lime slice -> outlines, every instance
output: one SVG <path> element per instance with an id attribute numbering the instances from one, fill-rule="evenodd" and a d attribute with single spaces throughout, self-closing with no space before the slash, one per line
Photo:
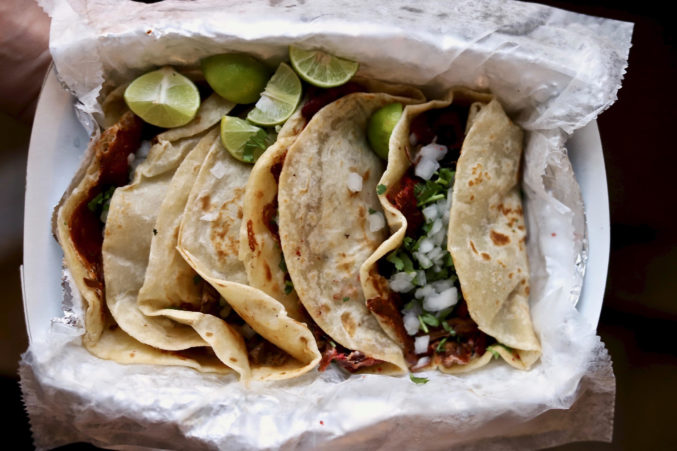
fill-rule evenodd
<path id="1" fill-rule="evenodd" d="M 359 63 L 336 57 L 318 50 L 305 50 L 291 45 L 289 49 L 290 60 L 293 67 L 302 79 L 315 86 L 326 88 L 339 86 L 349 81 L 356 72 L 359 66 Z"/>
<path id="2" fill-rule="evenodd" d="M 245 120 L 236 117 L 228 116 L 224 116 L 221 121 L 221 139 L 224 146 L 233 157 L 240 161 L 253 164 L 275 139 L 274 135 L 270 135 L 263 129 L 252 124 Z"/>
<path id="3" fill-rule="evenodd" d="M 208 57 L 201 61 L 201 65 L 205 78 L 212 89 L 223 98 L 234 103 L 243 104 L 249 104 L 257 101 L 268 80 L 270 71 L 262 62 L 251 56 L 244 54 L 221 54 Z"/>
<path id="4" fill-rule="evenodd" d="M 302 93 L 302 85 L 296 73 L 285 63 L 281 63 L 267 84 L 264 91 L 256 104 L 254 109 L 248 113 L 247 119 L 253 123 L 264 126 L 271 126 L 279 124 L 287 120 L 295 110 L 299 103 Z"/>
<path id="5" fill-rule="evenodd" d="M 388 160 L 389 144 L 390 137 L 395 126 L 401 117 L 403 110 L 403 104 L 395 102 L 387 105 L 379 109 L 370 117 L 367 128 L 367 134 L 368 140 L 372 148 L 379 157 L 385 160 Z"/>
<path id="6" fill-rule="evenodd" d="M 193 119 L 200 105 L 200 96 L 197 88 L 193 82 L 170 67 L 166 67 L 147 73 L 134 80 L 125 90 L 124 97 L 129 109 L 146 122 L 164 128 L 170 128 L 185 125 Z"/>

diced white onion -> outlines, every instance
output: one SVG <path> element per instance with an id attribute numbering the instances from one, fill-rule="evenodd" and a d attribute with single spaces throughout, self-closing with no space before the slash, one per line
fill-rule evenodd
<path id="1" fill-rule="evenodd" d="M 418 299 L 423 299 L 423 298 L 437 294 L 437 293 L 432 285 L 433 284 L 430 284 L 417 289 L 415 292 L 415 297 Z"/>
<path id="2" fill-rule="evenodd" d="M 417 285 L 421 286 L 425 286 L 427 282 L 426 278 L 425 271 L 421 270 L 418 270 L 416 274 L 416 278 L 415 280 Z"/>
<path id="3" fill-rule="evenodd" d="M 418 319 L 418 315 L 415 311 L 411 310 L 404 313 L 403 319 L 404 327 L 408 334 L 411 336 L 415 335 L 418 331 L 420 327 L 420 323 Z"/>
<path id="4" fill-rule="evenodd" d="M 441 219 L 437 218 L 433 223 L 433 225 L 430 231 L 430 235 L 433 235 L 440 231 L 443 227 L 443 223 Z"/>
<path id="5" fill-rule="evenodd" d="M 427 238 L 425 238 L 420 242 L 419 247 L 419 252 L 426 254 L 433 250 L 434 246 L 433 242 Z"/>
<path id="6" fill-rule="evenodd" d="M 393 275 L 389 280 L 389 285 L 390 289 L 396 292 L 403 293 L 410 291 L 415 287 L 412 282 L 416 274 L 417 273 L 398 272 Z"/>
<path id="7" fill-rule="evenodd" d="M 412 369 L 416 369 L 424 367 L 429 364 L 430 360 L 431 360 L 430 357 L 426 356 L 424 356 L 419 359 L 414 367 L 412 367 Z"/>
<path id="8" fill-rule="evenodd" d="M 423 354 L 427 352 L 430 340 L 430 336 L 428 335 L 423 335 L 425 336 L 420 336 L 415 338 L 414 345 L 414 349 L 416 354 Z"/>
<path id="9" fill-rule="evenodd" d="M 208 213 L 206 213 L 200 217 L 200 220 L 207 222 L 212 222 L 216 220 L 218 217 L 219 213 L 218 209 Z"/>
<path id="10" fill-rule="evenodd" d="M 458 301 L 458 295 L 456 287 L 452 287 L 436 295 L 424 298 L 423 304 L 423 308 L 428 311 L 432 312 L 436 312 L 455 305 Z"/>
<path id="11" fill-rule="evenodd" d="M 426 255 L 421 252 L 416 251 L 411 254 L 417 259 L 422 268 L 427 269 L 433 266 L 432 262 Z"/>
<path id="12" fill-rule="evenodd" d="M 439 216 L 439 212 L 438 208 L 436 204 L 431 204 L 433 205 L 426 206 L 422 211 L 423 214 L 426 220 L 427 221 L 431 221 L 435 219 Z"/>
<path id="13" fill-rule="evenodd" d="M 418 155 L 422 159 L 432 159 L 438 161 L 443 159 L 447 152 L 447 147 L 441 144 L 431 143 L 421 148 Z"/>
<path id="14" fill-rule="evenodd" d="M 359 192 L 362 190 L 363 182 L 362 176 L 354 172 L 350 172 L 347 179 L 347 185 L 349 190 L 353 192 Z"/>
<path id="15" fill-rule="evenodd" d="M 434 173 L 439 169 L 440 165 L 436 160 L 426 159 L 421 159 L 417 164 L 415 170 L 415 175 L 425 180 L 430 180 Z"/>
<path id="16" fill-rule="evenodd" d="M 130 164 L 130 167 L 133 163 L 136 157 L 134 153 L 130 153 L 127 158 L 129 166 Z"/>
<path id="17" fill-rule="evenodd" d="M 409 136 L 409 141 L 411 145 L 412 146 L 416 146 L 418 142 L 418 140 L 415 134 L 413 133 L 412 132 Z"/>
<path id="18" fill-rule="evenodd" d="M 453 282 L 448 279 L 444 279 L 446 280 L 441 280 L 434 282 L 430 285 L 434 288 L 436 292 L 440 293 L 443 291 L 447 290 L 452 287 L 453 287 Z"/>
<path id="19" fill-rule="evenodd" d="M 386 223 L 384 216 L 381 212 L 374 212 L 376 213 L 369 214 L 367 219 L 368 221 L 369 231 L 374 232 L 379 231 L 385 227 Z"/>
<path id="20" fill-rule="evenodd" d="M 210 170 L 211 174 L 218 179 L 221 179 L 226 174 L 227 170 L 226 166 L 220 161 L 218 161 Z"/>

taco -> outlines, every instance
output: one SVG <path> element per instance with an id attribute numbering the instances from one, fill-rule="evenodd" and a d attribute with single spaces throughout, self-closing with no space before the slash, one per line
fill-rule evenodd
<path id="1" fill-rule="evenodd" d="M 262 157 L 260 179 L 251 178 L 248 187 L 256 198 L 259 192 L 268 201 L 259 203 L 251 217 L 263 234 L 255 234 L 257 244 L 251 247 L 250 261 L 275 269 L 278 289 L 285 289 L 283 283 L 294 289 L 286 294 L 297 296 L 308 315 L 323 355 L 321 370 L 334 360 L 350 371 L 392 373 L 401 373 L 408 369 L 401 349 L 382 329 L 366 307 L 359 280 L 359 268 L 387 237 L 384 220 L 380 226 L 372 226 L 368 216 L 381 209 L 375 190 L 385 165 L 369 148 L 366 135 L 367 120 L 376 110 L 389 103 L 398 102 L 405 104 L 421 103 L 421 97 L 405 97 L 382 93 L 361 93 L 346 95 L 319 110 L 292 144 Z M 279 220 L 271 227 L 271 214 L 267 209 L 277 209 Z M 265 251 L 269 257 L 257 260 L 255 256 Z M 280 168 L 279 181 L 275 180 L 274 168 Z M 265 249 L 259 242 L 259 237 L 265 237 Z M 277 185 L 277 206 L 274 199 Z"/>
<path id="2" fill-rule="evenodd" d="M 535 334 L 529 311 L 529 272 L 525 245 L 526 233 L 520 193 L 520 164 L 522 156 L 523 131 L 511 122 L 498 101 L 490 95 L 456 89 L 444 99 L 406 107 L 391 136 L 387 168 L 379 182 L 381 189 L 379 196 L 392 234 L 365 262 L 360 273 L 367 308 L 373 313 L 388 336 L 402 347 L 413 371 L 435 368 L 447 373 L 467 372 L 487 364 L 493 356 L 500 356 L 515 368 L 528 369 L 540 356 L 540 344 Z"/>
<path id="3" fill-rule="evenodd" d="M 279 303 L 262 292 L 247 286 L 244 271 L 227 268 L 227 276 L 240 284 L 228 292 L 226 301 L 212 285 L 197 273 L 207 275 L 216 268 L 191 267 L 176 250 L 183 219 L 202 221 L 204 214 L 193 219 L 194 210 L 184 213 L 193 185 L 203 183 L 204 177 L 196 177 L 205 164 L 228 154 L 221 145 L 217 125 L 233 105 L 214 95 L 204 101 L 195 119 L 186 126 L 166 131 L 155 138 L 147 159 L 136 168 L 134 179 L 127 186 L 130 156 L 139 148 L 142 124 L 131 112 L 125 112 L 117 123 L 105 131 L 93 147 L 92 155 L 58 211 L 56 226 L 58 239 L 64 250 L 65 261 L 85 302 L 85 347 L 97 356 L 123 363 L 144 363 L 186 366 L 209 372 L 238 372 L 242 380 L 291 378 L 316 366 L 320 358 L 312 335 L 304 324 L 284 320 L 286 313 Z M 259 327 L 261 321 L 252 325 L 236 311 L 244 301 L 254 306 L 253 318 L 274 313 L 279 320 L 273 328 Z M 251 167 L 227 160 L 219 162 L 236 175 L 231 181 L 242 186 L 224 187 L 232 192 L 242 191 Z M 221 204 L 213 203 L 218 215 L 209 222 L 217 229 L 225 230 L 228 217 L 220 214 Z M 231 231 L 220 234 L 220 239 L 237 241 L 240 226 L 236 223 Z M 98 216 L 103 205 L 106 211 L 105 230 Z M 230 248 L 238 256 L 236 244 Z M 287 335 L 277 333 L 281 327 Z"/>

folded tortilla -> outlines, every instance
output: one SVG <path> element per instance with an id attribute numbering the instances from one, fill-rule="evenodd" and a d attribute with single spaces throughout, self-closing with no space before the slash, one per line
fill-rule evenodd
<path id="1" fill-rule="evenodd" d="M 288 149 L 278 150 L 277 161 L 271 157 L 269 161 L 283 162 L 278 188 L 279 236 L 286 266 L 298 297 L 315 324 L 338 344 L 360 354 L 360 358 L 375 359 L 375 364 L 363 367 L 362 371 L 390 373 L 398 373 L 408 370 L 400 347 L 386 335 L 365 305 L 359 278 L 359 267 L 387 237 L 386 229 L 370 231 L 367 217 L 371 211 L 381 210 L 376 193 L 376 186 L 385 165 L 370 148 L 366 136 L 367 121 L 375 111 L 391 102 L 418 103 L 420 99 L 395 96 L 383 93 L 352 93 L 322 108 Z M 346 181 L 351 178 L 358 180 L 362 186 L 357 189 Z M 273 258 L 267 266 L 277 268 L 279 259 Z M 263 186 L 253 181 L 250 186 Z"/>
<path id="2" fill-rule="evenodd" d="M 88 301 L 85 344 L 97 356 L 125 363 L 137 362 L 188 366 L 202 371 L 219 372 L 236 371 L 244 382 L 253 379 L 283 379 L 302 374 L 318 364 L 320 356 L 312 334 L 305 325 L 288 318 L 283 306 L 276 300 L 249 286 L 244 268 L 237 258 L 241 196 L 252 166 L 233 160 L 221 144 L 217 123 L 234 106 L 215 95 L 204 101 L 194 121 L 184 127 L 170 130 L 158 136 L 146 160 L 136 169 L 133 183 L 115 190 L 108 209 L 104 238 L 99 252 L 98 287 L 78 276 L 75 283 Z M 81 196 L 71 195 L 59 212 L 67 264 L 77 276 L 87 270 L 68 230 L 68 213 L 85 206 Z M 101 169 L 97 162 L 107 154 L 103 147 L 88 169 L 93 174 L 81 189 L 89 196 Z M 104 132 L 104 137 L 134 125 L 140 130 L 139 119 L 126 112 L 118 125 Z M 181 248 L 189 262 L 178 251 L 180 232 L 190 236 L 189 245 Z M 138 148 L 138 138 L 128 143 L 129 151 L 117 158 L 125 158 Z M 201 203 L 190 197 L 194 187 Z M 116 185 L 127 182 L 126 174 Z M 197 242 L 205 245 L 194 250 Z M 229 289 L 221 290 L 223 282 Z"/>
<path id="3" fill-rule="evenodd" d="M 392 234 L 366 261 L 360 271 L 362 285 L 367 303 L 386 333 L 406 351 L 413 352 L 413 344 L 403 325 L 402 315 L 395 306 L 387 280 L 379 274 L 378 261 L 402 245 L 407 229 L 407 219 L 387 198 L 413 164 L 414 152 L 410 140 L 412 120 L 427 111 L 447 107 L 453 102 L 468 106 L 469 114 L 465 137 L 456 169 L 447 235 L 447 248 L 451 254 L 470 317 L 477 323 L 478 328 L 504 346 L 496 346 L 462 365 L 444 366 L 435 352 L 430 363 L 415 369 L 436 368 L 447 373 L 459 373 L 473 370 L 487 364 L 495 351 L 511 365 L 526 370 L 540 357 L 540 344 L 535 334 L 528 305 L 529 274 L 525 242 L 526 236 L 520 191 L 519 167 L 522 156 L 523 134 L 521 129 L 510 121 L 498 101 L 491 96 L 466 90 L 454 90 L 443 99 L 406 107 L 391 136 L 388 165 L 380 182 L 388 188 L 379 198 Z"/>
<path id="4" fill-rule="evenodd" d="M 180 345 L 163 350 L 137 338 L 128 332 L 130 324 L 144 327 L 139 315 L 134 313 L 119 315 L 119 305 L 128 294 L 125 289 L 138 290 L 142 283 L 147 256 L 141 248 L 151 239 L 154 218 L 145 218 L 130 225 L 126 238 L 130 261 L 116 261 L 124 268 L 127 262 L 136 269 L 115 277 L 113 281 L 106 280 L 105 261 L 111 254 L 104 255 L 103 228 L 98 215 L 90 205 L 109 188 L 113 188 L 129 183 L 128 162 L 131 155 L 140 147 L 143 122 L 130 112 L 126 112 L 91 145 L 81 167 L 57 209 L 54 221 L 56 236 L 64 251 L 64 261 L 83 300 L 85 329 L 83 345 L 96 356 L 120 362 L 187 366 L 204 372 L 228 372 L 233 371 L 203 347 L 187 351 Z M 157 136 L 146 161 L 137 170 L 138 178 L 148 178 L 156 182 L 153 188 L 167 187 L 173 173 L 185 154 L 198 143 L 205 131 L 233 106 L 215 98 L 205 101 L 194 121 L 183 127 L 168 131 Z M 122 328 L 107 303 L 106 291 L 110 282 L 115 294 L 120 294 L 119 299 L 113 299 L 113 307 L 127 329 Z M 122 210 L 137 207 L 138 203 L 128 203 L 123 194 L 115 204 L 111 201 L 113 213 L 111 227 L 117 229 L 115 209 L 117 202 Z M 161 198 L 152 188 L 144 191 L 153 206 L 159 205 Z M 125 245 L 125 237 L 121 236 L 118 242 L 108 243 L 108 248 L 116 249 L 115 244 Z"/>

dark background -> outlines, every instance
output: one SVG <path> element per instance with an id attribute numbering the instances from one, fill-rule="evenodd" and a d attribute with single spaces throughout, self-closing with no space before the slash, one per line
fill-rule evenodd
<path id="1" fill-rule="evenodd" d="M 627 72 L 616 103 L 598 118 L 609 187 L 611 222 L 611 250 L 605 299 L 598 330 L 612 357 L 617 381 L 616 415 L 613 442 L 569 444 L 556 448 L 560 450 L 594 450 L 677 449 L 677 427 L 673 426 L 672 414 L 677 404 L 677 362 L 674 331 L 677 327 L 677 231 L 674 225 L 676 149 L 674 138 L 677 70 L 677 51 L 675 47 L 674 15 L 668 12 L 668 2 L 640 1 L 626 4 L 617 1 L 593 0 L 586 2 L 556 1 L 538 2 L 573 11 L 631 22 L 635 25 Z M 23 196 L 26 154 L 30 134 L 32 111 L 18 111 L 7 107 L 4 98 L 0 115 L 0 219 L 1 223 L 0 282 L 3 291 L 0 320 L 1 380 L 0 390 L 6 415 L 5 430 L 17 449 L 32 449 L 27 419 L 21 403 L 16 372 L 20 355 L 27 347 L 18 269 L 22 261 Z M 35 69 L 41 79 L 46 67 L 41 62 Z M 70 448 L 87 448 L 82 445 Z"/>

